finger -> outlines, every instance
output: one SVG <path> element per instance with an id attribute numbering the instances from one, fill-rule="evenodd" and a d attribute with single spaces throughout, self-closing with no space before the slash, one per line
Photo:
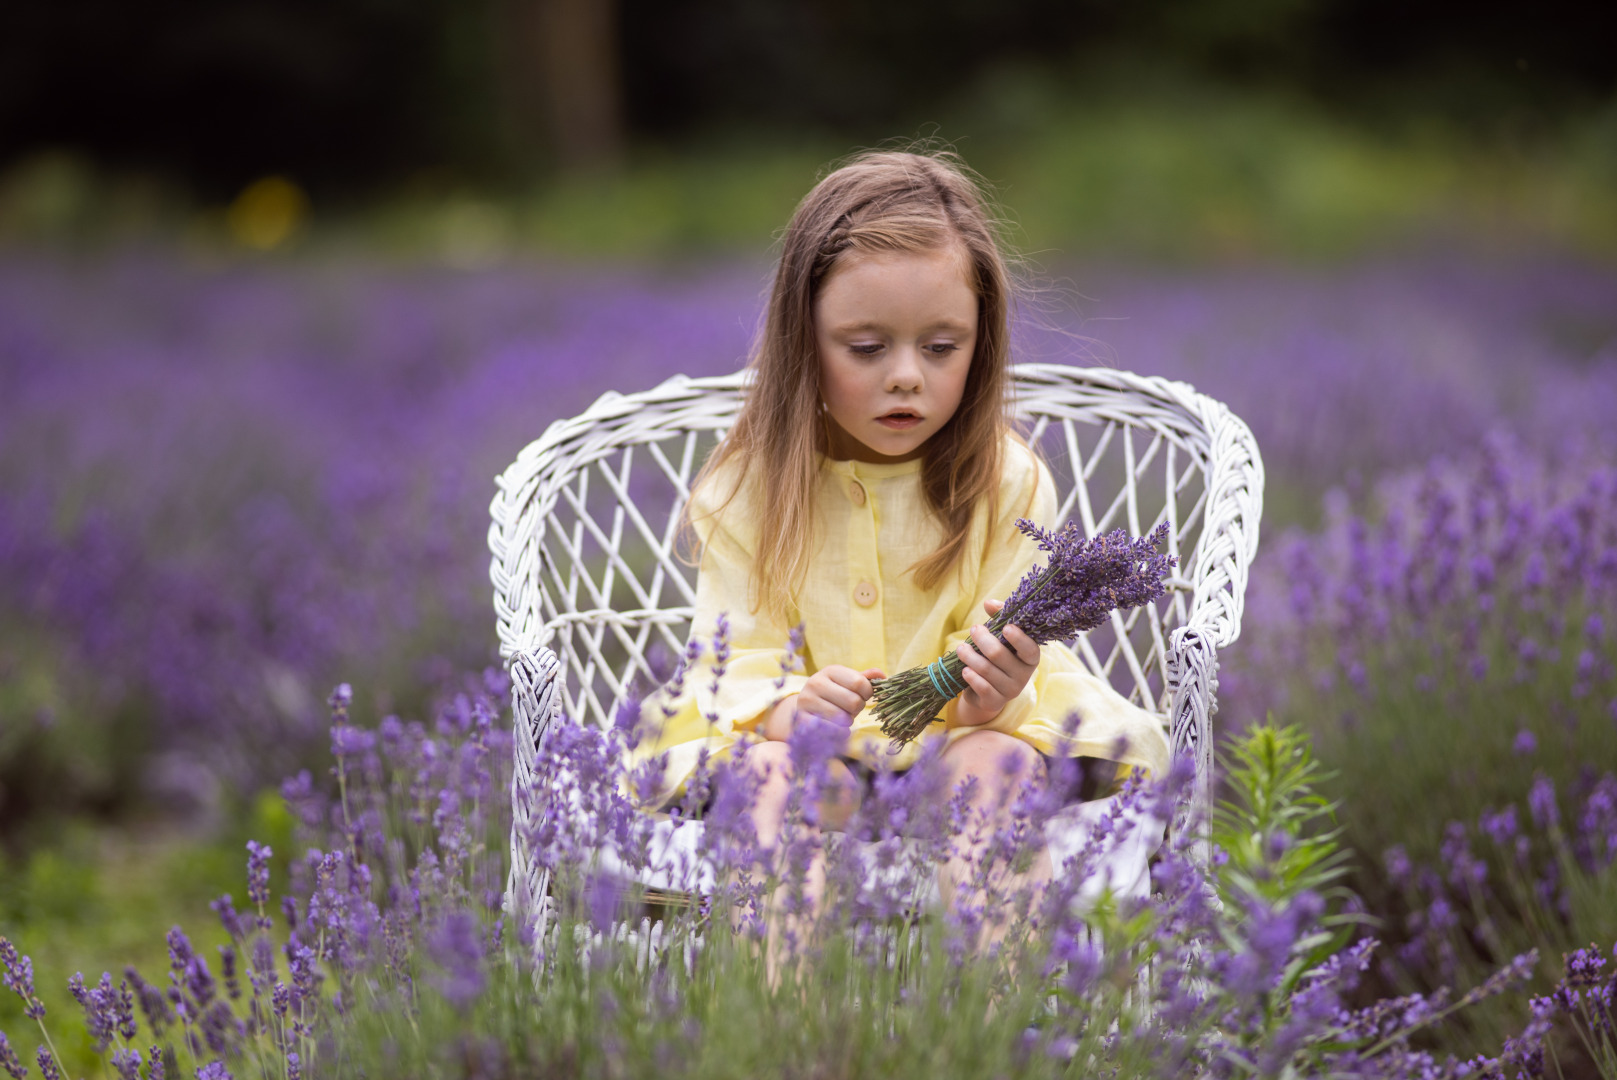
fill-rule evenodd
<path id="1" fill-rule="evenodd" d="M 859 676 L 860 684 L 863 684 L 863 692 L 860 692 L 859 687 L 838 687 L 835 698 L 831 698 L 838 708 L 848 715 L 853 716 L 865 707 L 865 703 L 870 699 L 870 682 L 865 681 L 865 677 Z"/>
<path id="2" fill-rule="evenodd" d="M 1000 600 L 991 598 L 985 600 L 983 605 L 986 612 L 991 616 L 996 614 L 1004 607 L 1004 602 Z"/>
<path id="3" fill-rule="evenodd" d="M 971 636 L 978 646 L 978 650 L 989 662 L 993 668 L 1008 675 L 1014 675 L 1013 667 L 1022 665 L 1015 651 L 980 623 L 970 629 Z M 986 669 L 983 673 L 992 679 L 994 675 Z"/>
<path id="4" fill-rule="evenodd" d="M 979 707 L 992 711 L 997 705 L 1002 703 L 1003 695 L 999 694 L 985 676 L 973 669 L 968 668 L 962 672 L 962 676 L 969 689 L 975 693 L 978 699 L 977 703 Z"/>
<path id="5" fill-rule="evenodd" d="M 988 651 L 984 644 L 984 652 L 980 653 L 961 643 L 957 650 L 968 672 L 974 673 L 996 692 L 1007 699 L 1010 695 L 1009 690 L 1014 681 L 1013 677 L 996 663 L 992 657 L 983 654 Z M 1001 658 L 1010 651 L 988 635 L 989 641 Z"/>
<path id="6" fill-rule="evenodd" d="M 806 720 L 830 720 L 839 714 L 839 710 L 829 703 L 816 696 L 811 698 L 804 694 L 805 700 L 797 712 L 796 720 L 799 725 Z"/>
<path id="7" fill-rule="evenodd" d="M 1024 665 L 1037 666 L 1040 659 L 1040 650 L 1038 644 L 1019 627 L 1014 624 L 1008 624 L 1004 631 L 1004 641 Z"/>
<path id="8" fill-rule="evenodd" d="M 1019 679 L 1029 670 L 1037 666 L 1039 659 L 1039 651 L 1036 643 L 1018 627 L 1010 623 L 1003 632 L 1003 639 L 991 633 L 983 626 L 974 627 L 972 631 L 974 640 L 978 641 L 982 652 L 1001 670 Z"/>
<path id="9" fill-rule="evenodd" d="M 844 728 L 851 728 L 853 721 L 853 714 L 845 710 L 838 709 L 831 712 L 827 715 L 815 715 L 815 721 L 832 724 Z"/>
<path id="10" fill-rule="evenodd" d="M 835 731 L 845 739 L 848 725 L 846 721 L 841 718 L 827 718 L 816 716 L 812 716 L 805 719 L 806 724 L 819 727 L 823 730 Z"/>
<path id="11" fill-rule="evenodd" d="M 967 668 L 982 672 L 993 668 L 992 661 L 984 654 L 982 643 L 977 641 L 973 628 L 968 634 L 969 640 L 963 641 L 957 644 L 957 655 Z M 977 648 L 972 648 L 973 642 L 977 642 Z"/>
<path id="12" fill-rule="evenodd" d="M 851 716 L 858 713 L 864 708 L 868 695 L 862 697 L 856 690 L 840 685 L 835 685 L 826 689 L 821 695 L 823 699 L 833 710 Z"/>
<path id="13" fill-rule="evenodd" d="M 838 667 L 830 670 L 834 681 L 838 687 L 843 688 L 858 696 L 861 708 L 874 692 L 867 673 L 858 672 L 846 667 Z"/>

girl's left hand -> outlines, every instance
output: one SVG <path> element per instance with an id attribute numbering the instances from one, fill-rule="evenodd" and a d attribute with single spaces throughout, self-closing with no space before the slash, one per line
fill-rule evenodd
<path id="1" fill-rule="evenodd" d="M 970 634 L 978 649 L 963 641 L 957 647 L 957 654 L 965 665 L 962 676 L 967 685 L 956 711 L 957 721 L 964 726 L 978 726 L 994 720 L 1007 703 L 1018 696 L 1029 682 L 1039 663 L 1040 651 L 1036 643 L 1014 624 L 1005 626 L 1003 643 L 981 624 L 971 627 Z M 1003 601 L 991 599 L 983 604 L 991 617 L 1003 607 Z"/>

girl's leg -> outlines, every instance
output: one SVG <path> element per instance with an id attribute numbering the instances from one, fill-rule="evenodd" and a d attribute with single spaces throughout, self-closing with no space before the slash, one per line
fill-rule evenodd
<path id="1" fill-rule="evenodd" d="M 796 783 L 787 743 L 770 741 L 751 745 L 743 759 L 755 790 L 751 813 L 760 853 L 765 859 L 764 872 L 779 883 L 766 897 L 764 914 L 767 940 L 765 958 L 767 977 L 772 987 L 778 983 L 780 962 L 790 945 L 800 945 L 808 939 L 825 888 L 825 864 L 820 828 L 841 829 L 860 805 L 861 788 L 846 764 L 839 760 L 829 762 L 828 784 L 819 802 L 819 826 L 798 820 L 783 846 L 782 839 L 792 807 L 793 789 Z M 786 859 L 793 843 L 802 843 L 810 856 L 806 866 L 801 866 L 801 892 L 785 887 L 785 880 L 795 872 Z"/>
<path id="2" fill-rule="evenodd" d="M 945 905 L 968 925 L 977 924 L 975 945 L 991 949 L 1003 939 L 1018 911 L 1034 909 L 1021 906 L 1041 892 L 1051 878 L 1051 863 L 1041 835 L 1027 838 L 1020 851 L 1005 851 L 997 838 L 1007 827 L 1037 828 L 1038 822 L 1012 822 L 1017 803 L 1030 784 L 1041 788 L 1047 779 L 1043 759 L 1031 745 L 998 731 L 977 731 L 955 740 L 942 755 L 951 793 L 970 780 L 967 827 L 957 839 L 953 854 L 940 869 L 940 889 Z M 1033 847 L 1031 862 L 1027 863 L 1026 847 Z"/>

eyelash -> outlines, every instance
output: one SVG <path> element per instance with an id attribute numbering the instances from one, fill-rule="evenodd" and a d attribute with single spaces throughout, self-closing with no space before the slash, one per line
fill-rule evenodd
<path id="1" fill-rule="evenodd" d="M 936 343 L 923 347 L 929 354 L 937 358 L 942 358 L 958 350 L 959 346 L 952 343 Z M 884 347 L 878 344 L 856 345 L 850 346 L 850 350 L 856 355 L 863 357 L 873 357 Z"/>

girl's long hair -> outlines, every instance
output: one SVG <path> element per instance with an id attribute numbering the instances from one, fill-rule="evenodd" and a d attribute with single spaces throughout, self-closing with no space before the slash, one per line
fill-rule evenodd
<path id="1" fill-rule="evenodd" d="M 957 245 L 966 253 L 971 285 L 978 298 L 978 333 L 960 405 L 953 417 L 925 445 L 920 481 L 944 538 L 938 548 L 910 568 L 919 587 L 929 590 L 958 565 L 968 545 L 975 506 L 985 501 L 991 521 L 996 517 L 1004 441 L 1011 429 L 1006 412 L 1012 279 L 982 189 L 954 154 L 887 151 L 861 154 L 823 178 L 799 204 L 785 231 L 765 322 L 748 364 L 754 376 L 741 412 L 731 431 L 706 462 L 695 484 L 710 480 L 729 461 L 733 487 L 719 497 L 716 514 L 749 482 L 769 494 L 767 511 L 759 521 L 752 604 L 783 612 L 807 571 L 816 522 L 812 519 L 820 455 L 827 450 L 813 312 L 818 290 L 841 259 L 853 254 L 931 251 Z"/>

